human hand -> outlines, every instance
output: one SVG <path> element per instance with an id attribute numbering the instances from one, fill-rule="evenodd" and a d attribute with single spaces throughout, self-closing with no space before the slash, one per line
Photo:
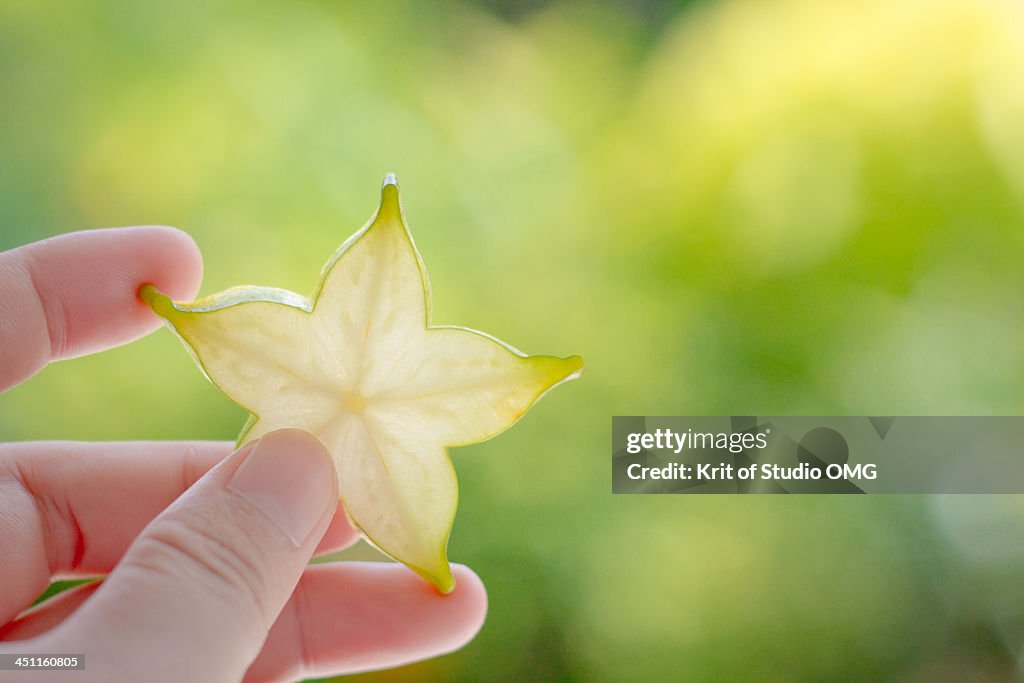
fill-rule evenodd
<path id="1" fill-rule="evenodd" d="M 475 636 L 487 611 L 482 582 L 467 567 L 453 567 L 458 583 L 454 593 L 444 597 L 402 565 L 381 563 L 334 563 L 306 566 L 312 554 L 342 549 L 358 539 L 337 503 L 337 484 L 328 453 L 312 435 L 283 429 L 228 455 L 229 444 L 212 442 L 73 443 L 43 442 L 0 444 L 0 653 L 84 653 L 86 670 L 66 673 L 68 680 L 227 681 L 279 681 L 389 667 L 453 651 Z M 154 330 L 160 322 L 137 298 L 138 286 L 149 282 L 176 298 L 192 298 L 200 280 L 201 261 L 194 243 L 184 233 L 168 228 L 146 227 L 76 233 L 0 253 L 0 392 L 26 379 L 53 360 L 75 357 L 131 341 Z M 69 590 L 26 610 L 54 577 L 108 575 L 106 579 Z M 64 680 L 48 670 L 36 673 L 48 680 Z"/>

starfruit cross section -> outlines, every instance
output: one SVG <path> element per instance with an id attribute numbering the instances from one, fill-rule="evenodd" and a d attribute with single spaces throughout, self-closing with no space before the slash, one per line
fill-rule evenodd
<path id="1" fill-rule="evenodd" d="M 580 374 L 583 362 L 579 357 L 528 356 L 486 334 L 462 327 L 431 327 L 429 285 L 426 271 L 405 221 L 394 176 L 385 178 L 379 209 L 367 224 L 344 243 L 328 261 L 310 298 L 276 288 L 238 287 L 189 303 L 174 302 L 147 284 L 139 294 L 177 334 L 210 381 L 252 414 L 238 441 L 244 444 L 278 428 L 300 428 L 317 436 L 329 450 L 336 466 L 341 500 L 354 526 L 375 546 L 420 574 L 444 593 L 455 586 L 445 553 L 457 506 L 457 479 L 446 448 L 487 440 L 512 425 L 549 389 Z"/>

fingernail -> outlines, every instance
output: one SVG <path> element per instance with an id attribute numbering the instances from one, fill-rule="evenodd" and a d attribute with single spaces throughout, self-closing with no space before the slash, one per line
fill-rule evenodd
<path id="1" fill-rule="evenodd" d="M 260 439 L 230 479 L 227 487 L 253 504 L 273 522 L 299 548 L 306 541 L 329 507 L 335 505 L 333 479 L 336 475 L 329 455 L 323 445 L 314 436 L 302 431 L 289 429 L 269 433 Z"/>

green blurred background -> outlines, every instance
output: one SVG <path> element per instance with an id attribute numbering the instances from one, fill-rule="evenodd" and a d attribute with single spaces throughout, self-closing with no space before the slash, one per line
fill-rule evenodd
<path id="1" fill-rule="evenodd" d="M 463 491 L 449 557 L 475 567 L 490 589 L 490 616 L 478 639 L 457 654 L 361 680 L 1012 681 L 1024 651 L 1024 501 L 1015 497 L 613 497 L 610 493 L 611 414 L 1022 414 L 1024 395 L 1024 13 L 1017 0 L 727 0 L 684 3 L 512 2 L 92 2 L 4 0 L 0 4 L 0 249 L 82 228 L 153 223 L 175 225 L 192 233 L 206 257 L 205 294 L 245 282 L 309 292 L 322 263 L 374 210 L 383 174 L 397 172 L 410 222 L 432 276 L 436 321 L 483 329 L 529 352 L 584 355 L 586 376 L 554 392 L 516 428 L 485 444 L 452 451 Z M 0 434 L 9 439 L 232 439 L 246 416 L 203 379 L 177 341 L 164 330 L 130 346 L 54 366 L 0 398 Z"/>

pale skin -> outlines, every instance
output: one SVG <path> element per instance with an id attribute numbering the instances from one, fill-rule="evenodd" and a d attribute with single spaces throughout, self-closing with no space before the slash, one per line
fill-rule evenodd
<path id="1" fill-rule="evenodd" d="M 313 436 L 294 430 L 280 430 L 231 454 L 231 444 L 220 442 L 133 442 L 111 443 L 35 442 L 0 444 L 0 653 L 85 653 L 85 671 L 20 673 L 17 680 L 283 681 L 391 667 L 456 650 L 476 635 L 486 614 L 486 593 L 478 577 L 465 566 L 453 566 L 457 588 L 445 597 L 402 565 L 378 563 L 329 563 L 308 567 L 310 557 L 348 547 L 358 539 L 337 502 L 337 484 L 328 454 Z M 130 342 L 159 328 L 159 319 L 137 298 L 138 287 L 149 282 L 175 299 L 190 300 L 198 288 L 202 267 L 199 252 L 187 234 L 167 227 L 139 227 L 74 233 L 0 253 L 0 393 L 26 380 L 54 360 L 73 358 Z M 63 593 L 33 608 L 31 604 L 55 577 L 107 577 Z M 289 494 L 272 490 L 286 480 Z"/>

